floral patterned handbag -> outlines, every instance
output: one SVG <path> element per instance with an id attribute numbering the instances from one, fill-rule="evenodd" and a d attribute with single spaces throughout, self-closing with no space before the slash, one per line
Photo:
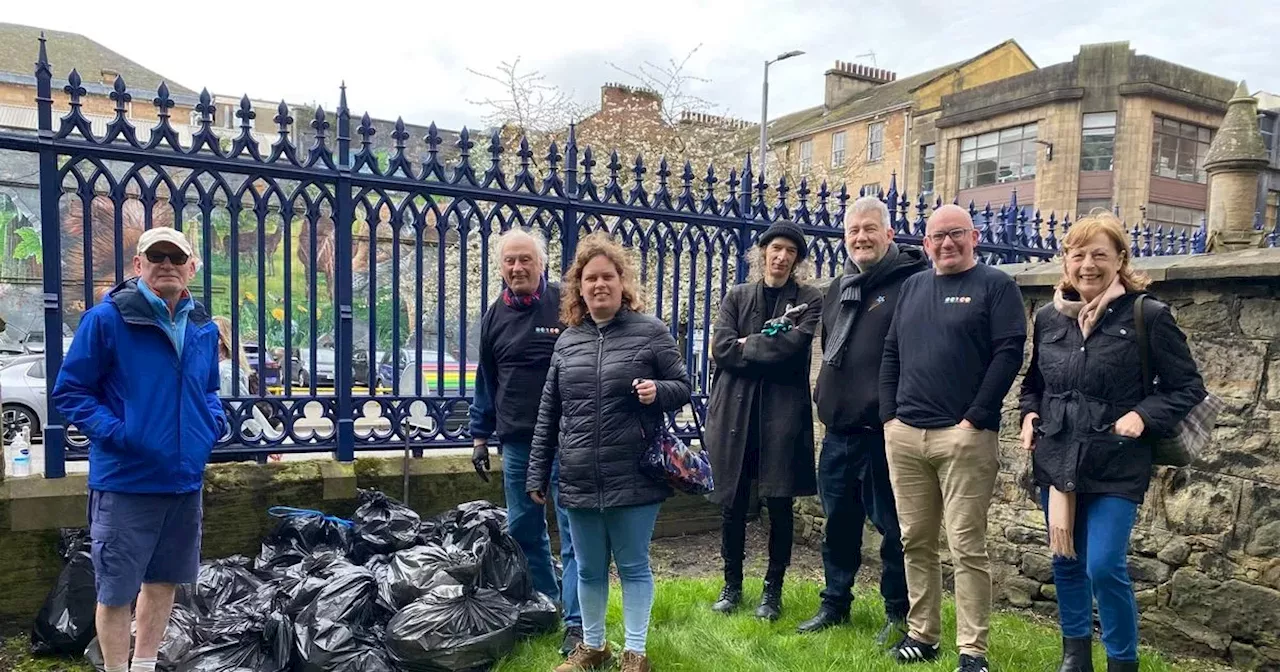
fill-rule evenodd
<path id="1" fill-rule="evenodd" d="M 678 491 L 695 495 L 705 495 L 715 489 L 710 461 L 705 449 L 699 412 L 694 407 L 693 416 L 699 439 L 699 449 L 695 450 L 667 428 L 665 423 L 658 426 L 655 431 L 645 430 L 646 448 L 640 459 L 640 472 L 655 480 L 665 482 Z"/>

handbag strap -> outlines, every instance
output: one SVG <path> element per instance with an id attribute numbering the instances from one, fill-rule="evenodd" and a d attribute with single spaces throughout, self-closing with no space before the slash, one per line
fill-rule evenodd
<path id="1" fill-rule="evenodd" d="M 1143 380 L 1144 396 L 1151 396 L 1153 392 L 1153 380 L 1151 373 L 1149 359 L 1149 343 L 1143 307 L 1146 294 L 1140 294 L 1135 300 L 1134 305 L 1135 325 L 1136 333 L 1139 344 L 1139 354 L 1141 370 Z"/>

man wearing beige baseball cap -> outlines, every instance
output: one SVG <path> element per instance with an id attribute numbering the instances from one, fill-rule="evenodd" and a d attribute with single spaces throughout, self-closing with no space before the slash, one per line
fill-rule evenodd
<path id="1" fill-rule="evenodd" d="M 199 566 L 202 525 L 202 490 L 204 470 L 215 441 L 226 433 L 227 419 L 219 398 L 218 331 L 208 312 L 186 289 L 196 270 L 192 245 L 181 231 L 160 227 L 145 231 L 139 239 L 131 277 L 113 289 L 102 302 L 84 313 L 58 376 L 52 399 L 67 420 L 90 438 L 89 519 L 97 597 L 96 626 L 107 672 L 155 672 L 157 651 L 172 608 L 176 585 L 195 582 Z M 137 630 L 132 668 L 129 661 L 131 605 L 137 599 Z"/>

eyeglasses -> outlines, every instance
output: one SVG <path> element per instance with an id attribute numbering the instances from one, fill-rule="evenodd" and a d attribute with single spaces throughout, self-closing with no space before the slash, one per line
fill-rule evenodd
<path id="1" fill-rule="evenodd" d="M 159 251 L 153 251 L 149 250 L 144 254 L 150 263 L 157 264 L 163 263 L 166 259 L 170 260 L 174 265 L 180 266 L 186 264 L 189 259 L 188 255 L 180 251 L 167 253 Z"/>
<path id="2" fill-rule="evenodd" d="M 926 237 L 936 245 L 941 244 L 949 237 L 953 241 L 959 242 L 967 235 L 975 229 L 971 228 L 959 228 L 946 231 L 929 234 Z"/>

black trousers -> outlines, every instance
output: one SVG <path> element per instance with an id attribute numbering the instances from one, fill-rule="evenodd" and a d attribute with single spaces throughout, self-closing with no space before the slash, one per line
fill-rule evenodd
<path id="1" fill-rule="evenodd" d="M 879 430 L 849 434 L 827 431 L 819 461 L 820 494 L 826 516 L 826 532 L 822 548 L 826 585 L 821 595 L 824 604 L 837 612 L 848 613 L 853 598 L 851 590 L 862 563 L 862 542 L 865 522 L 869 519 L 883 536 L 880 550 L 881 564 L 880 588 L 888 618 L 898 620 L 905 619 L 909 606 L 903 549 L 894 496 L 890 482 L 883 435 Z"/>
<path id="2" fill-rule="evenodd" d="M 746 524 L 752 484 L 759 476 L 759 435 L 753 422 L 736 491 L 731 505 L 722 507 L 722 557 L 724 561 L 724 574 L 726 583 L 733 585 L 742 584 L 745 555 Z M 768 512 L 770 527 L 768 546 L 769 558 L 766 580 L 773 582 L 782 580 L 790 563 L 794 536 L 793 497 L 768 497 L 763 500 Z"/>

